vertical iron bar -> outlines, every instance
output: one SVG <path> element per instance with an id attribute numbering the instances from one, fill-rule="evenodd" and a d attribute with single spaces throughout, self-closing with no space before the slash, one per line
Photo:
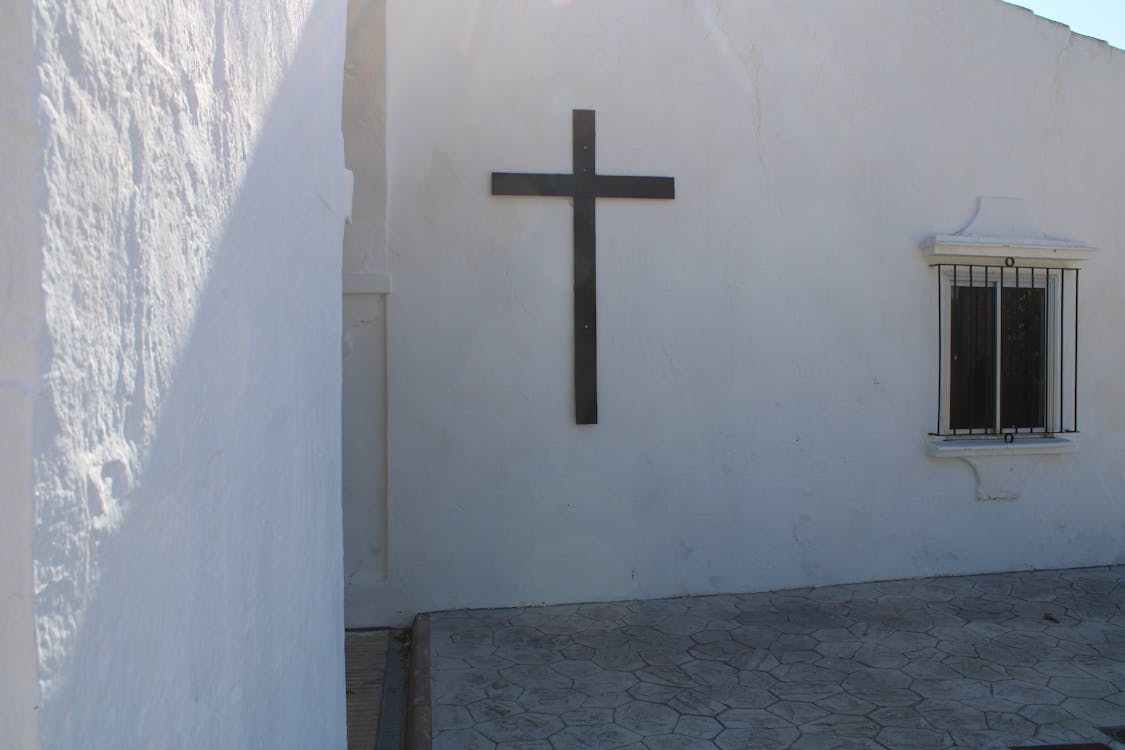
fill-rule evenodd
<path id="1" fill-rule="evenodd" d="M 992 431 L 996 434 L 1000 434 L 1004 431 L 1001 419 L 1001 405 L 1002 395 L 1001 391 L 1002 355 L 1001 349 L 1002 301 L 1002 292 L 1004 279 L 1005 267 L 1000 266 L 1000 280 L 993 293 L 994 305 L 993 338 L 991 343 L 994 357 L 993 390 L 994 406 L 992 418 L 993 422 Z M 985 272 L 985 284 L 987 288 L 989 282 L 987 266 Z"/>
<path id="2" fill-rule="evenodd" d="M 1003 302 L 1003 268 L 1000 271 L 1000 297 L 999 301 Z M 1019 289 L 1019 267 L 1018 265 L 1011 269 L 1016 272 L 1016 289 Z M 1000 348 L 1003 344 L 1003 336 L 998 332 L 1000 339 L 997 343 L 996 349 L 1000 352 Z M 1003 383 L 1003 373 L 997 371 L 997 380 Z M 1019 423 L 1015 424 L 1017 436 L 1019 433 Z M 1000 314 L 1000 320 L 1003 320 L 1003 310 L 1001 307 Z M 1003 392 L 1000 393 L 1001 404 L 1002 406 Z M 1000 413 L 1002 416 L 1003 412 L 1001 407 Z M 1028 427 L 1028 430 L 1032 430 L 1032 427 Z"/>
<path id="3" fill-rule="evenodd" d="M 1072 372 L 1074 393 L 1073 414 L 1072 420 L 1074 433 L 1078 431 L 1077 415 L 1078 401 L 1078 323 L 1079 290 L 1078 288 L 1079 282 L 1079 269 L 1075 268 L 1074 273 L 1075 284 L 1074 299 L 1074 355 Z"/>
<path id="4" fill-rule="evenodd" d="M 1048 333 L 1050 316 L 1049 269 L 1045 269 L 1044 290 L 1043 323 L 1041 327 L 1041 351 L 1044 359 L 1043 376 L 1043 401 L 1042 405 L 1043 427 L 1045 433 L 1049 432 L 1048 385 L 1049 380 L 1047 376 L 1049 372 L 1047 365 L 1049 358 Z M 1033 269 L 1032 274 L 1033 287 L 1035 281 Z"/>
<path id="5" fill-rule="evenodd" d="M 949 390 L 949 399 L 950 433 L 956 435 L 961 433 L 961 428 L 952 428 L 953 421 L 952 419 L 953 411 L 953 391 L 954 385 L 953 374 L 953 319 L 952 315 L 953 295 L 953 289 L 951 289 L 950 300 L 951 311 L 950 322 L 950 377 L 948 386 Z M 954 263 L 953 270 L 953 284 L 958 286 L 959 282 L 960 266 Z"/>
<path id="6" fill-rule="evenodd" d="M 936 430 L 935 434 L 942 434 L 942 420 L 943 372 L 944 368 L 943 347 L 942 293 L 944 265 L 939 264 L 937 276 L 938 328 L 938 336 L 937 341 L 939 357 L 937 410 Z"/>
<path id="7" fill-rule="evenodd" d="M 970 289 L 975 285 L 974 272 L 975 268 L 971 263 L 969 266 L 969 287 Z M 968 434 L 973 435 L 975 428 L 970 426 L 968 429 Z M 974 324 L 972 329 L 973 333 L 972 335 L 975 335 L 976 326 L 975 325 L 975 319 Z M 952 359 L 952 350 L 951 352 L 951 361 Z"/>
<path id="8" fill-rule="evenodd" d="M 1059 420 L 1060 428 L 1065 430 L 1064 377 L 1064 369 L 1062 364 L 1065 360 L 1065 270 L 1060 270 L 1060 302 L 1059 335 L 1060 346 L 1059 357 L 1059 410 L 1060 416 Z"/>

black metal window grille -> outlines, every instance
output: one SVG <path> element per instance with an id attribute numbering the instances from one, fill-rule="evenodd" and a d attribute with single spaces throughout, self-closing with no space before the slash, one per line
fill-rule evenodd
<path id="1" fill-rule="evenodd" d="M 935 264 L 938 274 L 938 409 L 935 436 L 1015 439 L 1078 432 L 1077 412 L 1078 314 L 1079 269 L 1041 266 L 1019 266 L 1010 258 L 996 264 Z"/>

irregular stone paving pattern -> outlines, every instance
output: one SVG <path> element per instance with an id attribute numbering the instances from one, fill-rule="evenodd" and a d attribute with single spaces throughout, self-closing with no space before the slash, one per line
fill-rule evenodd
<path id="1" fill-rule="evenodd" d="M 910 580 L 749 594 L 435 613 L 431 615 L 431 668 L 434 750 L 569 750 L 581 748 L 646 750 L 769 749 L 825 750 L 957 748 L 1005 749 L 1010 746 L 1094 742 L 1125 749 L 1098 731 L 1098 726 L 1125 725 L 1125 566 Z"/>

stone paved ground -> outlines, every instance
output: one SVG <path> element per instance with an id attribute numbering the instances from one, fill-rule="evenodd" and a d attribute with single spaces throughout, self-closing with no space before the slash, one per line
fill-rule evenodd
<path id="1" fill-rule="evenodd" d="M 514 609 L 444 612 L 431 615 L 430 666 L 435 750 L 569 750 L 573 748 L 673 750 L 752 748 L 848 749 L 1005 748 L 1009 746 L 1096 742 L 1123 749 L 1097 730 L 1098 726 L 1125 725 L 1125 565 L 1120 567 L 913 580 L 751 594 Z"/>
<path id="2" fill-rule="evenodd" d="M 377 738 L 390 630 L 376 630 L 372 631 L 349 631 L 345 633 L 346 692 L 348 750 L 374 750 Z"/>

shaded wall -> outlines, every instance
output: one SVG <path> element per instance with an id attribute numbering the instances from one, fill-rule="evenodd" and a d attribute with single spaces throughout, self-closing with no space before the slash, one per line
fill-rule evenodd
<path id="1" fill-rule="evenodd" d="M 35 109 L 38 88 L 33 59 L 30 5 L 23 0 L 5 0 L 0 7 L 5 22 L 0 25 L 0 159 L 5 175 L 0 184 L 0 326 L 0 478 L 0 599 L 0 748 L 24 750 L 36 747 L 38 691 L 31 550 L 34 524 L 32 454 L 34 412 L 42 354 L 43 312 L 39 281 L 41 272 L 41 238 L 37 209 L 42 200 L 41 156 L 36 144 Z"/>
<path id="2" fill-rule="evenodd" d="M 346 164 L 356 178 L 352 217 L 345 231 L 343 269 L 343 358 L 342 443 L 345 568 L 345 621 L 350 628 L 384 624 L 375 617 L 379 591 L 387 573 L 387 412 L 386 313 L 391 284 L 386 251 L 386 85 L 385 0 L 350 0 L 348 4 L 348 33 L 343 106 L 343 124 Z"/>
<path id="3" fill-rule="evenodd" d="M 339 123 L 345 23 L 343 0 L 155 4 L 122 0 L 87 5 L 35 0 L 33 45 L 39 84 L 38 136 L 44 176 L 42 267 L 46 359 L 35 410 L 34 458 L 36 626 L 41 694 L 39 735 L 42 747 L 343 747 L 345 743 L 342 646 L 340 445 L 340 250 L 346 194 Z"/>

